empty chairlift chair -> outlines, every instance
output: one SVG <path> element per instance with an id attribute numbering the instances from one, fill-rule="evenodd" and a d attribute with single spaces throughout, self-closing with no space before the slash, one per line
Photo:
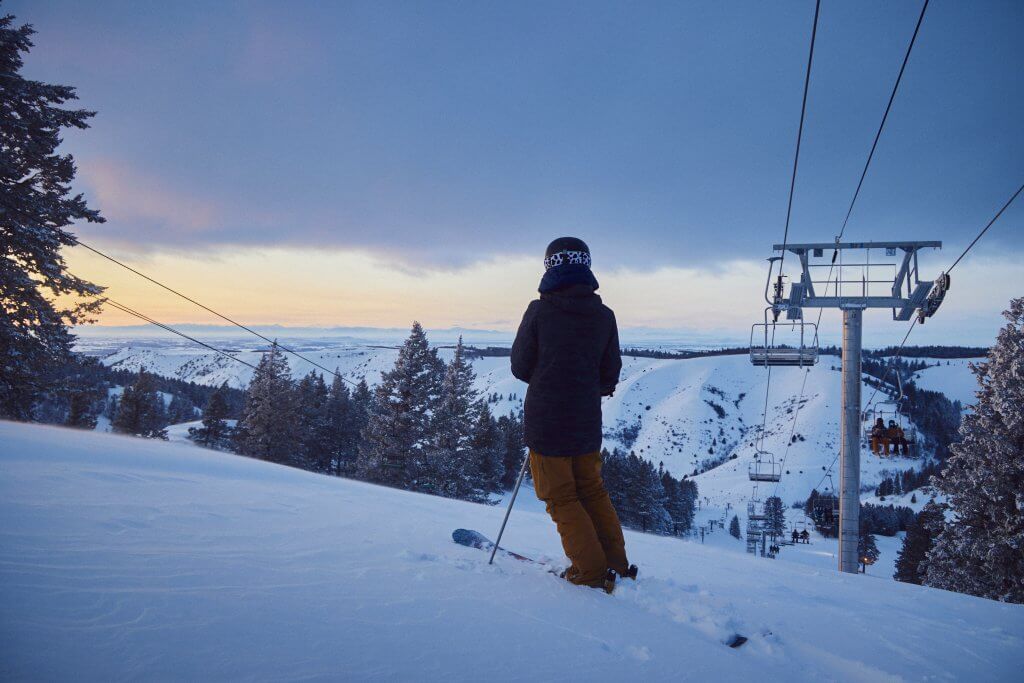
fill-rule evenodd
<path id="1" fill-rule="evenodd" d="M 776 463 L 773 454 L 763 451 L 759 451 L 754 455 L 754 460 L 748 467 L 748 476 L 751 481 L 760 482 L 780 482 L 782 473 L 780 463 Z"/>
<path id="2" fill-rule="evenodd" d="M 794 320 L 783 322 L 769 322 L 766 315 L 766 322 L 754 324 L 751 329 L 750 346 L 750 360 L 753 365 L 767 367 L 771 366 L 808 367 L 816 364 L 819 356 L 816 324 L 806 323 L 802 320 Z"/>

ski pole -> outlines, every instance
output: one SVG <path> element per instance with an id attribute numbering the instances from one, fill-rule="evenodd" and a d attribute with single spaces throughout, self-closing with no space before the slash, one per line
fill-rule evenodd
<path id="1" fill-rule="evenodd" d="M 530 455 L 528 450 L 522 464 L 512 495 L 510 502 L 507 509 L 493 548 L 488 564 L 492 564 L 513 506 L 525 474 Z"/>

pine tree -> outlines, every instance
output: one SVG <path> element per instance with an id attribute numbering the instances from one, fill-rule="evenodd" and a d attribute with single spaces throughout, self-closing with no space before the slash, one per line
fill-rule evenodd
<path id="1" fill-rule="evenodd" d="M 934 541 L 934 535 L 943 525 L 943 513 L 940 507 L 932 502 L 928 502 L 907 530 L 902 546 L 897 555 L 894 577 L 898 581 L 922 585 L 925 579 L 928 553 L 931 549 Z"/>
<path id="2" fill-rule="evenodd" d="M 374 395 L 364 377 L 357 384 L 351 393 L 350 416 L 347 433 L 347 458 L 346 471 L 354 474 L 356 470 L 357 459 L 363 442 L 363 433 L 368 423 L 374 400 Z"/>
<path id="3" fill-rule="evenodd" d="M 770 535 L 776 538 L 782 536 L 785 530 L 785 510 L 781 499 L 777 496 L 769 496 L 765 501 L 765 512 L 766 516 L 765 531 Z"/>
<path id="4" fill-rule="evenodd" d="M 480 462 L 474 442 L 474 434 L 482 404 L 474 387 L 475 375 L 470 362 L 465 359 L 463 343 L 460 337 L 452 361 L 447 365 L 441 385 L 439 397 L 429 423 L 429 441 L 424 462 L 419 474 L 419 485 L 426 490 L 443 496 L 466 499 L 479 497 L 480 481 L 482 474 L 479 468 Z"/>
<path id="5" fill-rule="evenodd" d="M 355 457 L 355 449 L 358 444 L 358 431 L 353 435 L 353 405 L 350 391 L 336 369 L 324 406 L 325 454 L 327 458 L 329 471 L 339 476 L 348 471 Z"/>
<path id="6" fill-rule="evenodd" d="M 179 394 L 175 393 L 172 397 L 171 401 L 167 409 L 167 419 L 169 424 L 176 424 L 195 420 L 195 409 L 191 402 L 186 398 Z"/>
<path id="7" fill-rule="evenodd" d="M 741 538 L 741 531 L 738 516 L 734 515 L 730 523 L 729 528 L 729 532 L 734 538 L 739 539 Z"/>
<path id="8" fill-rule="evenodd" d="M 155 377 L 141 368 L 135 381 L 132 385 L 125 387 L 118 403 L 116 415 L 111 425 L 114 432 L 150 438 L 166 439 L 166 413 L 162 397 L 157 391 Z"/>
<path id="9" fill-rule="evenodd" d="M 623 525 L 649 532 L 660 533 L 672 533 L 674 527 L 672 519 L 665 507 L 665 491 L 657 471 L 651 463 L 631 452 L 628 456 L 616 449 L 610 453 L 606 450 L 602 451 L 603 459 L 603 476 L 608 493 Z"/>
<path id="10" fill-rule="evenodd" d="M 72 390 L 69 395 L 69 405 L 68 416 L 65 423 L 67 426 L 90 430 L 95 428 L 97 424 L 97 416 L 93 410 L 93 402 L 91 392 L 80 390 Z"/>
<path id="11" fill-rule="evenodd" d="M 297 426 L 299 443 L 293 458 L 293 464 L 304 469 L 317 472 L 329 472 L 332 458 L 327 407 L 329 391 L 321 375 L 312 370 L 297 383 L 295 391 L 296 405 L 298 413 L 298 421 Z"/>
<path id="12" fill-rule="evenodd" d="M 436 403 L 444 367 L 435 350 L 430 348 L 424 331 L 418 322 L 414 322 L 410 335 L 400 349 L 393 369 L 383 374 L 380 383 L 375 387 L 374 399 L 360 445 L 357 467 L 359 475 L 368 480 L 408 489 L 416 480 L 419 469 L 423 466 L 427 442 L 430 413 Z"/>
<path id="13" fill-rule="evenodd" d="M 226 448 L 230 441 L 231 435 L 231 429 L 227 423 L 228 407 L 226 399 L 227 384 L 225 381 L 219 388 L 212 393 L 203 411 L 202 426 L 189 429 L 189 438 L 206 447 L 217 449 Z"/>
<path id="14" fill-rule="evenodd" d="M 507 416 L 500 417 L 497 422 L 498 428 L 501 434 L 502 443 L 503 475 L 501 481 L 501 487 L 506 490 L 512 489 L 520 471 L 525 457 L 525 450 L 523 420 L 511 411 Z"/>
<path id="15" fill-rule="evenodd" d="M 476 462 L 476 470 L 478 477 L 477 485 L 480 490 L 487 493 L 500 491 L 504 474 L 504 451 L 503 436 L 494 419 L 486 402 L 479 400 L 477 410 L 477 420 L 474 426 L 471 446 Z"/>
<path id="16" fill-rule="evenodd" d="M 285 464 L 294 462 L 297 451 L 299 413 L 292 379 L 287 361 L 275 343 L 261 358 L 247 389 L 242 415 L 236 429 L 235 439 L 238 452 L 273 462 Z"/>
<path id="17" fill-rule="evenodd" d="M 57 153 L 63 128 L 85 129 L 94 112 L 61 108 L 64 103 L 77 99 L 75 88 L 25 79 L 20 73 L 24 56 L 31 49 L 34 30 L 28 25 L 14 27 L 14 16 L 0 16 L 0 184 L 3 196 L 0 224 L 0 417 L 25 420 L 33 417 L 35 403 L 45 394 L 59 391 L 60 374 L 53 371 L 69 361 L 74 340 L 68 326 L 90 322 L 100 309 L 102 288 L 68 273 L 60 248 L 75 245 L 74 235 L 67 229 L 77 219 L 101 224 L 104 220 L 97 211 L 89 209 L 81 194 L 70 196 L 76 170 L 72 155 Z"/>
<path id="18" fill-rule="evenodd" d="M 866 569 L 867 565 L 873 564 L 878 558 L 880 554 L 874 534 L 867 533 L 866 527 L 862 524 L 858 540 L 858 547 L 857 551 L 862 573 L 866 573 Z"/>
<path id="19" fill-rule="evenodd" d="M 690 494 L 686 485 L 672 477 L 670 473 L 663 470 L 660 476 L 664 497 L 664 506 L 672 522 L 671 532 L 675 535 L 683 534 L 690 530 L 694 514 L 695 497 Z"/>
<path id="20" fill-rule="evenodd" d="M 933 478 L 932 485 L 946 496 L 953 514 L 938 535 L 928 555 L 926 585 L 1008 602 L 1024 603 L 1024 301 L 1023 297 L 1012 300 L 1004 315 L 1009 322 L 999 333 L 986 361 L 971 367 L 978 380 L 977 402 L 960 426 L 960 441 L 951 445 L 951 454 L 940 477 Z"/>

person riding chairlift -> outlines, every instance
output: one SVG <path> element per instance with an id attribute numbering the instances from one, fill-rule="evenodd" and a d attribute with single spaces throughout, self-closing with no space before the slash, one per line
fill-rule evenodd
<path id="1" fill-rule="evenodd" d="M 871 432 L 871 451 L 875 454 L 881 456 L 884 448 L 884 455 L 887 456 L 890 454 L 889 448 L 890 444 L 889 434 L 883 419 L 879 416 L 876 420 Z"/>
<path id="2" fill-rule="evenodd" d="M 890 420 L 886 434 L 889 441 L 892 445 L 894 454 L 898 454 L 907 455 L 909 451 L 909 444 L 905 436 L 905 432 L 894 420 Z"/>

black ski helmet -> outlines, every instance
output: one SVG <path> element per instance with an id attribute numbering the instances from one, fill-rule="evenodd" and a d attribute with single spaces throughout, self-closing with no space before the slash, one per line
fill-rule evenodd
<path id="1" fill-rule="evenodd" d="M 544 262 L 546 270 L 565 263 L 575 263 L 590 266 L 591 260 L 589 247 L 583 240 L 573 237 L 561 237 L 552 241 L 546 248 Z"/>

